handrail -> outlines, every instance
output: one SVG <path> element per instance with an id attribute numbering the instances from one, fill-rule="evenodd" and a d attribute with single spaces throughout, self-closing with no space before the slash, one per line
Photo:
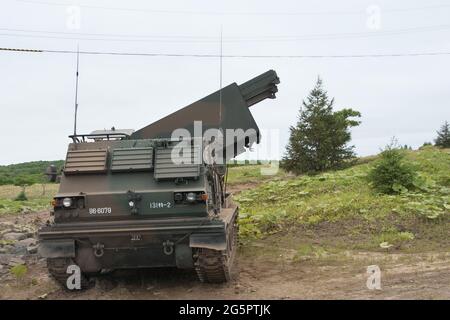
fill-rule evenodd
<path id="1" fill-rule="evenodd" d="M 110 140 L 110 137 L 129 138 L 131 136 L 130 135 L 123 133 L 105 133 L 103 134 L 84 134 L 68 135 L 70 136 L 68 137 L 72 139 L 74 143 L 86 142 L 86 138 L 87 139 L 106 138 L 106 140 Z M 80 139 L 77 138 L 81 138 L 81 142 Z"/>

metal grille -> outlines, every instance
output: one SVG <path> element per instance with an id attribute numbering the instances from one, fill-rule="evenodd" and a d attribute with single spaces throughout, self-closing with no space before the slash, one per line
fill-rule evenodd
<path id="1" fill-rule="evenodd" d="M 114 149 L 113 152 L 111 164 L 111 169 L 113 172 L 132 171 L 148 170 L 152 169 L 153 165 L 153 148 L 123 148 L 121 149 Z"/>
<path id="2" fill-rule="evenodd" d="M 200 165 L 194 163 L 194 156 L 197 152 L 197 159 L 201 159 L 200 147 L 185 148 L 175 147 L 169 147 L 167 148 L 159 148 L 156 150 L 155 167 L 154 176 L 156 180 L 163 179 L 192 178 L 198 178 L 200 171 Z M 171 156 L 175 155 L 175 157 Z"/>
<path id="3" fill-rule="evenodd" d="M 98 149 L 96 150 L 80 150 L 68 151 L 65 164 L 64 173 L 66 174 L 89 173 L 95 173 L 106 172 L 107 149 Z"/>

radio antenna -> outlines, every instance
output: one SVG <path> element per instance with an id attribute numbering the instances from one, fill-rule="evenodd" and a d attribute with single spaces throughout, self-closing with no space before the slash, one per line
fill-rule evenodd
<path id="1" fill-rule="evenodd" d="M 75 97 L 75 105 L 74 124 L 74 135 L 78 134 L 77 133 L 77 120 L 78 102 L 78 88 L 79 70 L 79 47 L 77 44 L 77 53 L 76 72 L 76 78 Z"/>
<path id="2" fill-rule="evenodd" d="M 219 76 L 220 78 L 219 83 L 220 87 L 219 92 L 219 116 L 220 124 L 222 124 L 222 70 L 223 50 L 223 28 L 221 24 L 220 37 L 220 65 Z"/>

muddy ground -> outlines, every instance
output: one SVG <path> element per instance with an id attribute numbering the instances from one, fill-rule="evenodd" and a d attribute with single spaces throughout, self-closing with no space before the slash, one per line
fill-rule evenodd
<path id="1" fill-rule="evenodd" d="M 296 238 L 290 238 L 286 241 L 287 236 L 274 235 L 262 240 L 255 241 L 240 247 L 233 281 L 227 284 L 219 285 L 200 284 L 192 272 L 169 269 L 145 270 L 118 272 L 97 278 L 96 287 L 80 292 L 71 292 L 61 288 L 47 273 L 44 260 L 38 258 L 36 254 L 28 253 L 9 256 L 24 261 L 28 270 L 24 276 L 18 278 L 9 271 L 15 260 L 9 265 L 4 265 L 0 274 L 0 299 L 450 299 L 450 254 L 447 250 L 443 252 L 426 252 L 412 253 L 390 252 L 341 251 L 308 257 L 298 257 L 295 248 Z M 48 219 L 47 212 L 1 217 L 0 223 L 11 222 L 15 225 L 38 226 Z M 381 270 L 381 290 L 369 290 L 366 285 L 368 276 L 366 268 L 370 265 L 378 265 Z"/>

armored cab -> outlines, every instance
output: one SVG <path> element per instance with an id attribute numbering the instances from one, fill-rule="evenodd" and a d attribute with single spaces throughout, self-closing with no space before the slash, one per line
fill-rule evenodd
<path id="1" fill-rule="evenodd" d="M 156 122 L 137 131 L 116 129 L 97 131 L 87 134 L 69 136 L 74 140 L 69 145 L 59 190 L 52 203 L 52 221 L 38 231 L 40 241 L 39 254 L 46 258 L 49 273 L 64 285 L 70 275 L 67 271 L 69 266 L 76 265 L 81 269 L 83 286 L 88 286 L 94 276 L 106 270 L 159 267 L 173 267 L 193 269 L 201 282 L 224 282 L 229 280 L 237 245 L 238 229 L 237 223 L 238 209 L 225 187 L 226 161 L 260 140 L 260 133 L 248 107 L 267 98 L 274 98 L 279 81 L 275 72 L 271 70 L 239 86 L 234 83 Z M 245 133 L 226 137 L 214 153 L 224 155 L 224 162 L 210 161 L 207 155 L 212 145 L 211 139 L 205 137 L 206 131 L 216 129 L 219 133 L 228 130 L 241 130 Z M 185 133 L 182 138 L 174 131 Z"/>

